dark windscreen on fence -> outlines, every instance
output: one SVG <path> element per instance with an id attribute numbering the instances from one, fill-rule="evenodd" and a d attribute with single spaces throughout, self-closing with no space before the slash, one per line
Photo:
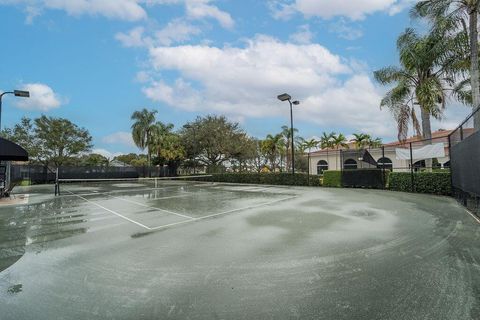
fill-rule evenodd
<path id="1" fill-rule="evenodd" d="M 478 108 L 455 130 L 449 135 L 452 178 L 452 187 L 454 196 L 464 205 L 474 213 L 480 216 L 480 123 L 480 108 Z"/>

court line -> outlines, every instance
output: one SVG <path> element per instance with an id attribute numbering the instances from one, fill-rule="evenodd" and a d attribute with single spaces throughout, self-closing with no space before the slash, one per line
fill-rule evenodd
<path id="1" fill-rule="evenodd" d="M 464 208 L 467 212 L 476 222 L 480 224 L 480 219 L 469 210 L 470 209 Z"/>
<path id="2" fill-rule="evenodd" d="M 205 216 L 200 217 L 189 220 L 172 223 L 155 227 L 151 227 L 150 230 L 156 230 L 169 227 L 187 223 L 206 219 L 219 216 L 224 215 L 231 213 L 247 210 L 261 207 L 266 206 L 280 202 L 293 199 L 299 197 L 297 196 L 292 196 L 284 198 L 275 200 L 269 202 L 263 203 L 257 205 L 240 208 L 226 211 Z"/>
<path id="3" fill-rule="evenodd" d="M 159 208 L 146 205 L 142 203 L 131 200 L 125 199 L 120 197 L 110 196 L 112 198 L 116 199 L 130 203 L 140 206 L 152 209 L 159 211 L 161 211 L 178 216 L 189 219 L 194 219 L 196 218 L 171 211 Z M 163 199 L 168 199 L 168 197 L 166 198 Z M 171 198 L 173 198 L 174 197 L 169 197 Z"/>
<path id="4" fill-rule="evenodd" d="M 126 217 L 119 213 L 105 207 L 95 202 L 89 200 L 68 190 L 66 190 L 66 191 L 75 196 L 83 200 L 100 208 L 117 216 L 130 222 L 135 224 L 148 230 L 152 230 L 153 229 L 140 223 L 127 217 Z"/>

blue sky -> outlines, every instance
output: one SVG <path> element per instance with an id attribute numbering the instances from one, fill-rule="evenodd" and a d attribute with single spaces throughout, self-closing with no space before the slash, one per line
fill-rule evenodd
<path id="1" fill-rule="evenodd" d="M 138 150 L 133 146 L 129 132 L 131 112 L 144 107 L 158 110 L 158 120 L 175 124 L 177 128 L 199 115 L 221 114 L 240 122 L 250 135 L 262 138 L 289 123 L 288 105 L 275 100 L 278 93 L 289 92 L 303 103 L 295 110 L 295 125 L 304 137 L 320 136 L 323 131 L 342 132 L 347 135 L 361 131 L 390 140 L 396 136 L 395 125 L 388 111 L 379 111 L 379 101 L 385 91 L 372 80 L 372 70 L 396 63 L 395 39 L 406 27 L 418 25 L 408 17 L 408 9 L 415 0 L 265 0 L 0 0 L 0 35 L 3 43 L 0 52 L 0 89 L 25 88 L 32 92 L 32 98 L 27 101 L 9 97 L 4 98 L 2 126 L 11 126 L 23 116 L 34 118 L 42 114 L 67 118 L 88 129 L 94 138 L 95 150 L 108 156 Z M 434 128 L 453 128 L 470 110 L 452 103 L 442 123 L 435 123 Z"/>

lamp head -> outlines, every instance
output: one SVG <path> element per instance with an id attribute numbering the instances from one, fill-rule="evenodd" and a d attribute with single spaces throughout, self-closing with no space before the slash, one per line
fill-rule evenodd
<path id="1" fill-rule="evenodd" d="M 30 95 L 29 91 L 15 90 L 14 91 L 14 95 L 17 97 L 23 97 L 27 98 L 31 96 Z"/>
<path id="2" fill-rule="evenodd" d="M 291 96 L 289 94 L 285 93 L 280 95 L 277 98 L 281 101 L 286 101 L 291 100 Z"/>

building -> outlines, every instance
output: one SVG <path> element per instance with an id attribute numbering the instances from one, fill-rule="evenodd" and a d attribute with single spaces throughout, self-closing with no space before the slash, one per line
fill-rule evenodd
<path id="1" fill-rule="evenodd" d="M 349 143 L 348 148 L 336 149 L 323 149 L 310 153 L 310 174 L 320 174 L 326 170 L 335 170 L 365 168 L 377 167 L 382 168 L 383 166 L 387 169 L 395 171 L 409 171 L 411 166 L 410 153 L 410 146 L 412 150 L 414 169 L 425 167 L 425 159 L 431 159 L 424 156 L 429 152 L 421 152 L 433 145 L 441 149 L 440 143 L 443 145 L 443 149 L 442 156 L 438 156 L 433 158 L 433 166 L 439 168 L 448 168 L 450 165 L 448 142 L 448 135 L 453 131 L 449 130 L 439 130 L 432 133 L 432 141 L 423 141 L 420 136 L 411 137 L 403 142 L 399 141 L 385 144 L 378 148 L 366 148 L 367 154 L 362 150 L 355 151 L 356 148 L 354 143 Z M 407 159 L 399 157 L 399 153 L 407 155 Z M 363 157 L 370 157 L 375 161 L 369 161 Z"/>

